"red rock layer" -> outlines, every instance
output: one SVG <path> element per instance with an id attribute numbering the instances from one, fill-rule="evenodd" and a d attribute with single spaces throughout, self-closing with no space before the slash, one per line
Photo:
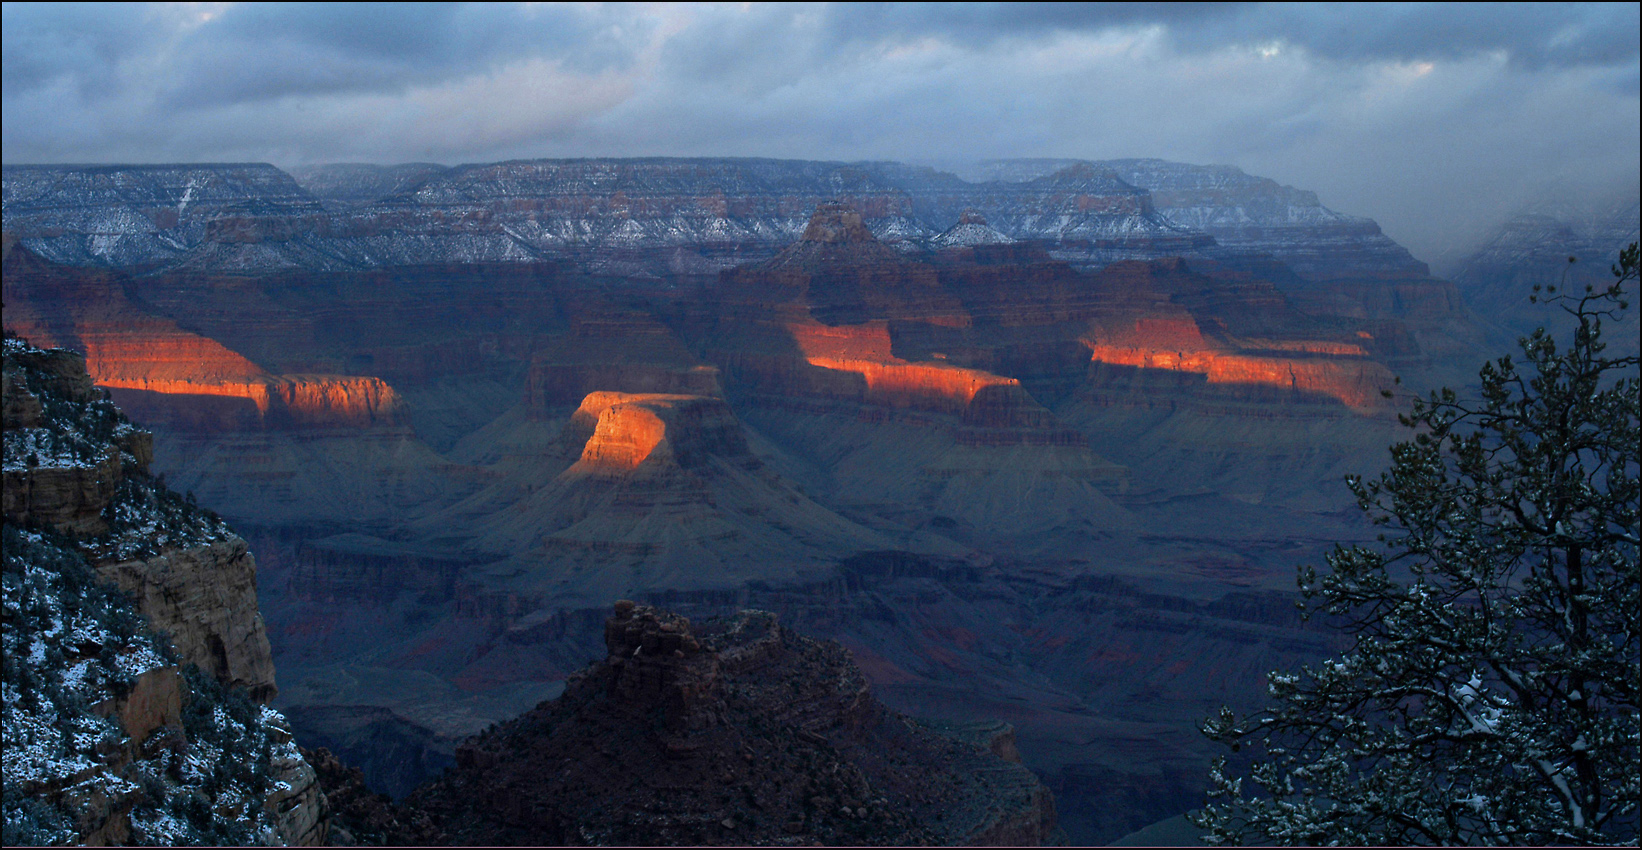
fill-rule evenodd
<path id="1" fill-rule="evenodd" d="M 401 401 L 390 385 L 376 377 L 331 375 L 273 375 L 216 340 L 183 329 L 173 320 L 151 314 L 126 296 L 124 280 L 107 272 L 50 266 L 22 249 L 9 250 L 5 267 L 6 327 L 39 345 L 68 347 L 84 352 L 86 368 L 96 385 L 113 390 L 138 418 L 166 427 L 213 431 L 258 428 L 358 428 L 402 425 Z"/>
<path id="2" fill-rule="evenodd" d="M 1148 348 L 1120 347 L 1091 344 L 1091 359 L 1098 363 L 1204 374 L 1210 384 L 1244 384 L 1271 387 L 1333 398 L 1356 410 L 1369 411 L 1381 406 L 1381 391 L 1393 386 L 1393 375 L 1382 365 L 1366 360 L 1346 361 L 1251 356 L 1210 351 L 1179 352 Z"/>
<path id="3" fill-rule="evenodd" d="M 593 427 L 577 463 L 571 467 L 571 473 L 618 474 L 629 472 L 650 460 L 657 464 L 671 463 L 686 469 L 702 466 L 709 457 L 746 458 L 750 455 L 738 422 L 723 399 L 703 396 L 598 392 L 589 394 L 573 416 L 567 431 Z"/>
<path id="4" fill-rule="evenodd" d="M 1022 387 L 1018 379 L 966 362 L 948 362 L 948 354 L 933 349 L 954 342 L 953 351 L 973 349 L 980 333 L 960 291 L 946 285 L 937 266 L 909 262 L 873 238 L 853 211 L 838 203 L 818 207 L 804 238 L 768 262 L 727 272 L 721 281 L 722 300 L 713 323 L 728 332 L 709 332 L 707 357 L 723 365 L 739 384 L 770 403 L 789 408 L 813 399 L 857 405 L 864 417 L 930 414 L 956 419 L 963 441 L 974 445 L 1085 445 L 1084 437 L 1063 426 Z"/>
<path id="5" fill-rule="evenodd" d="M 1383 403 L 1381 392 L 1394 386 L 1394 376 L 1382 365 L 1366 358 L 1360 344 L 1336 339 L 1290 339 L 1234 338 L 1222 331 L 1217 339 L 1207 338 L 1196 317 L 1182 311 L 1172 315 L 1137 317 L 1130 323 L 1108 320 L 1083 340 L 1094 363 L 1204 374 L 1210 384 L 1249 385 L 1289 390 L 1299 395 L 1328 396 L 1357 411 L 1377 410 Z M 1366 332 L 1358 337 L 1364 342 L 1372 341 Z"/>
<path id="6" fill-rule="evenodd" d="M 116 398 L 141 418 L 157 419 L 175 430 L 233 431 L 266 428 L 281 429 L 394 427 L 403 425 L 400 399 L 389 385 L 375 377 L 307 375 L 263 376 L 244 382 L 203 382 L 191 380 L 142 379 L 98 379 L 97 384 L 114 390 Z"/>

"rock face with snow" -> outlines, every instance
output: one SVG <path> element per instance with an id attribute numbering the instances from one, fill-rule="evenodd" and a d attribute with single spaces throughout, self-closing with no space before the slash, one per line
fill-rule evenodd
<path id="1" fill-rule="evenodd" d="M 325 839 L 324 801 L 281 716 L 261 706 L 275 694 L 271 653 L 256 598 L 255 567 L 245 546 L 219 519 L 169 490 L 148 474 L 152 443 L 92 386 L 83 358 L 69 351 L 36 349 L 9 335 L 5 341 L 5 656 L 6 843 L 231 843 L 320 844 Z"/>
<path id="2" fill-rule="evenodd" d="M 1429 277 L 1429 269 L 1387 236 L 1372 219 L 1341 214 L 1322 206 L 1315 193 L 1280 184 L 1270 179 L 1249 175 L 1236 167 L 1194 165 L 1155 159 L 1126 159 L 1083 163 L 1077 160 L 1027 159 L 980 162 L 966 176 L 1024 186 L 1074 167 L 1104 170 L 1127 184 L 1148 191 L 1151 206 L 1175 226 L 1194 233 L 1208 234 L 1219 247 L 1270 254 L 1308 280 L 1365 278 L 1382 280 Z"/>
<path id="3" fill-rule="evenodd" d="M 4 227 L 8 233 L 28 234 L 31 248 L 54 262 L 144 269 L 177 264 L 204 243 L 241 241 L 253 233 L 278 234 L 311 227 L 312 216 L 322 212 L 322 206 L 286 173 L 265 163 L 137 166 L 5 166 L 3 173 Z"/>
<path id="4" fill-rule="evenodd" d="M 1335 213 L 1319 205 L 1315 195 L 1232 169 L 1135 159 L 1096 163 L 1071 160 L 1009 161 L 975 173 L 980 182 L 968 182 L 946 172 L 888 162 L 845 163 L 749 159 L 587 159 L 518 161 L 447 168 L 428 164 L 320 166 L 296 170 L 297 180 L 267 165 L 134 167 L 9 166 L 5 170 L 5 229 L 38 253 L 59 262 L 138 268 L 172 266 L 199 270 L 354 269 L 423 263 L 520 262 L 566 256 L 604 273 L 662 276 L 710 274 L 745 261 L 764 259 L 802 233 L 815 204 L 840 198 L 860 210 L 864 224 L 886 246 L 907 253 L 979 238 L 1044 241 L 1069 261 L 1090 264 L 1205 252 L 1219 245 L 1270 253 L 1308 279 L 1425 277 L 1425 269 L 1368 220 Z M 950 232 L 966 211 L 989 222 L 990 231 Z"/>
<path id="5" fill-rule="evenodd" d="M 965 209 L 955 225 L 932 239 L 931 244 L 938 247 L 972 247 L 976 245 L 1007 244 L 1017 241 L 989 226 L 983 214 L 971 209 Z"/>
<path id="6" fill-rule="evenodd" d="M 1347 279 L 1396 280 L 1429 278 L 1429 268 L 1384 234 L 1372 219 L 1339 213 L 1322 206 L 1314 192 L 1288 187 L 1230 166 L 1198 166 L 1153 159 L 1100 161 L 1128 183 L 1150 190 L 1155 207 L 1177 225 L 1210 234 L 1220 246 L 1264 252 L 1276 256 L 1302 277 L 1315 281 Z"/>

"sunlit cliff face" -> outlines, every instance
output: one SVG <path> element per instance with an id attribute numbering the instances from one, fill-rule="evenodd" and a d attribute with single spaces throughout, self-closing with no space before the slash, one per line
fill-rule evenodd
<path id="1" fill-rule="evenodd" d="M 207 431 L 299 427 L 363 428 L 402 424 L 402 400 L 390 385 L 376 377 L 332 375 L 275 375 L 212 338 L 183 329 L 172 320 L 139 311 L 107 280 L 94 277 L 77 291 L 70 287 L 65 297 L 85 310 L 66 327 L 43 319 L 25 297 L 17 310 L 8 309 L 7 325 L 41 345 L 73 348 L 85 352 L 88 372 L 97 386 L 121 393 L 121 403 L 150 421 L 185 430 L 203 429 Z"/>
<path id="2" fill-rule="evenodd" d="M 830 326 L 816 322 L 790 323 L 786 326 L 809 365 L 861 375 L 867 387 L 866 402 L 887 406 L 935 410 L 960 415 L 983 388 L 991 386 L 1019 386 L 1017 380 L 977 370 L 936 363 L 915 363 L 893 356 L 887 322 L 880 320 L 858 325 Z"/>
<path id="3" fill-rule="evenodd" d="M 112 389 L 137 390 L 173 399 L 168 404 L 187 407 L 189 395 L 247 399 L 262 423 L 283 426 L 363 427 L 396 423 L 401 402 L 393 388 L 379 378 L 362 376 L 313 375 L 270 375 L 249 360 L 209 338 L 183 333 L 137 336 L 84 334 L 81 341 L 87 353 L 88 370 L 98 386 Z"/>
<path id="4" fill-rule="evenodd" d="M 1395 378 L 1383 365 L 1364 359 L 1365 351 L 1356 344 L 1327 341 L 1289 340 L 1243 340 L 1244 344 L 1263 351 L 1290 352 L 1300 356 L 1253 354 L 1219 350 L 1205 340 L 1191 318 L 1137 319 L 1132 331 L 1100 334 L 1081 340 L 1090 350 L 1092 362 L 1151 369 L 1191 372 L 1204 375 L 1210 384 L 1243 384 L 1265 386 L 1330 397 L 1361 413 L 1376 409 L 1383 404 L 1381 392 L 1392 387 Z"/>
<path id="5" fill-rule="evenodd" d="M 667 438 L 667 425 L 657 411 L 644 404 L 619 402 L 610 405 L 599 413 L 594 434 L 586 444 L 578 464 L 588 470 L 616 472 L 633 470 L 650 457 Z"/>
<path id="6" fill-rule="evenodd" d="M 573 472 L 605 475 L 631 472 L 649 461 L 668 461 L 685 468 L 700 466 L 711 456 L 733 458 L 750 456 L 739 425 L 725 402 L 717 397 L 675 394 L 628 393 L 601 391 L 588 394 L 571 419 L 567 432 L 577 441 L 587 435 Z"/>
<path id="7" fill-rule="evenodd" d="M 359 428 L 399 423 L 401 400 L 391 386 L 375 377 L 310 375 L 266 376 L 239 382 L 198 382 L 186 380 L 134 379 L 97 380 L 97 385 L 114 389 L 139 390 L 169 398 L 168 404 L 178 407 L 188 407 L 190 396 L 244 398 L 255 408 L 259 420 L 265 425 L 284 427 L 350 427 Z"/>
<path id="8" fill-rule="evenodd" d="M 253 381 L 267 374 L 254 363 L 210 338 L 174 330 L 160 333 L 98 333 L 80 329 L 78 346 L 85 351 L 89 371 L 96 383 L 103 386 L 138 389 L 160 392 L 181 392 L 185 390 L 165 388 L 182 385 L 233 384 Z"/>

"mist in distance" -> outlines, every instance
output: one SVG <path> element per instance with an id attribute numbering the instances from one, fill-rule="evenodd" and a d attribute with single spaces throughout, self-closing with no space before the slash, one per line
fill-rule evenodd
<path id="1" fill-rule="evenodd" d="M 1376 218 L 1389 235 L 1438 268 L 1523 204 L 1557 194 L 1600 207 L 1636 199 L 1638 180 L 1642 25 L 1636 4 L 1455 5 L 1071 4 L 568 5 L 548 4 L 6 4 L 4 10 L 3 151 L 6 164 L 266 161 L 284 167 L 343 161 L 464 163 L 540 157 L 743 156 L 853 161 L 887 159 L 949 167 L 988 158 L 1154 158 L 1227 165 L 1315 192 L 1333 210 Z"/>

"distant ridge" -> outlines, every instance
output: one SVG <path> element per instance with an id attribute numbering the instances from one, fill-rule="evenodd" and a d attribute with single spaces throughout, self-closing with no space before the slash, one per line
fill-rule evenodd
<path id="1" fill-rule="evenodd" d="M 350 270 L 424 264 L 574 260 L 595 273 L 657 278 L 710 274 L 743 262 L 768 258 L 803 232 L 817 203 L 843 199 L 860 211 L 863 225 L 888 247 L 905 254 L 943 247 L 940 237 L 971 210 L 1006 239 L 1043 242 L 1061 258 L 1083 266 L 1178 255 L 1269 254 L 1306 277 L 1344 273 L 1381 279 L 1423 277 L 1427 271 L 1368 220 L 1341 215 L 1318 205 L 1315 196 L 1222 166 L 1194 166 L 1155 160 L 1018 160 L 994 167 L 1010 180 L 967 181 L 952 173 L 894 162 L 836 162 L 750 158 L 665 158 L 524 160 L 445 166 L 430 163 L 313 165 L 285 172 L 266 164 L 10 165 L 4 167 L 4 229 L 43 256 L 61 263 L 133 269 L 194 268 Z"/>

